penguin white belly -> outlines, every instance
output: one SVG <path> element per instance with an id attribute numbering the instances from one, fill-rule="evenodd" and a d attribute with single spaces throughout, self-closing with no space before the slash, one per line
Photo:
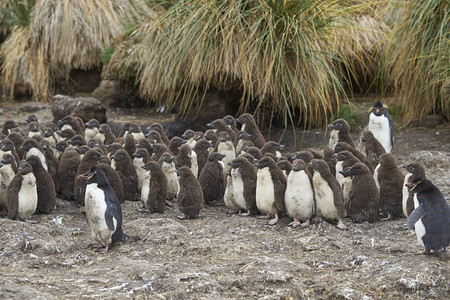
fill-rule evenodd
<path id="1" fill-rule="evenodd" d="M 236 211 L 240 209 L 240 208 L 236 203 L 234 200 L 233 186 L 233 182 L 231 177 L 229 176 L 227 176 L 227 182 L 225 191 L 224 196 L 224 204 L 229 208 Z"/>
<path id="2" fill-rule="evenodd" d="M 239 208 L 240 209 L 247 209 L 244 196 L 244 186 L 243 181 L 241 175 L 238 170 L 239 169 L 231 169 L 232 182 L 233 182 L 232 186 L 234 201 Z"/>
<path id="3" fill-rule="evenodd" d="M 218 152 L 225 156 L 222 160 L 223 166 L 223 174 L 226 174 L 231 168 L 232 167 L 227 164 L 236 158 L 234 146 L 229 141 L 227 142 L 220 142 L 218 145 Z"/>
<path id="4" fill-rule="evenodd" d="M 30 131 L 29 130 L 28 135 L 27 137 L 31 137 L 30 138 L 36 135 L 41 135 L 41 133 L 39 132 L 34 131 Z"/>
<path id="5" fill-rule="evenodd" d="M 408 181 L 410 177 L 411 175 L 412 177 L 412 173 L 409 173 L 405 175 L 402 191 L 402 205 L 403 213 L 405 217 L 408 217 L 407 208 L 407 202 L 409 195 L 409 189 L 405 185 Z"/>
<path id="6" fill-rule="evenodd" d="M 344 205 L 345 208 L 349 200 L 350 191 L 352 187 L 352 179 L 351 177 L 347 177 L 343 179 L 342 187 L 343 191 Z"/>
<path id="7" fill-rule="evenodd" d="M 333 191 L 329 185 L 321 176 L 319 172 L 314 172 L 313 178 L 313 182 L 316 200 L 316 214 L 325 218 L 331 219 L 335 219 L 339 217 L 334 203 L 334 195 Z"/>
<path id="8" fill-rule="evenodd" d="M 64 131 L 66 129 L 73 129 L 71 125 L 67 124 L 63 125 L 63 127 L 61 129 L 61 131 Z"/>
<path id="9" fill-rule="evenodd" d="M 414 227 L 417 238 L 420 244 L 425 248 L 424 241 L 423 243 L 423 238 L 426 233 L 425 227 L 421 218 L 416 222 Z M 418 199 L 417 198 L 417 193 L 415 193 L 414 196 L 414 203 L 419 203 Z"/>
<path id="10" fill-rule="evenodd" d="M 56 139 L 52 136 L 48 136 L 50 137 L 44 137 L 44 139 L 48 141 L 50 145 L 52 145 L 56 144 Z M 56 150 L 55 148 L 54 150 Z"/>
<path id="11" fill-rule="evenodd" d="M 86 215 L 93 239 L 101 243 L 105 246 L 112 243 L 112 235 L 116 228 L 117 224 L 117 220 L 113 217 L 114 230 L 111 230 L 108 226 L 105 219 L 105 214 L 107 206 L 105 199 L 105 195 L 102 189 L 98 188 L 97 183 L 91 183 L 86 186 L 85 203 L 86 211 Z"/>
<path id="12" fill-rule="evenodd" d="M 146 173 L 143 182 L 141 193 L 141 199 L 146 207 L 148 199 L 148 198 L 150 190 L 150 183 L 151 175 L 149 171 L 146 171 Z"/>
<path id="13" fill-rule="evenodd" d="M 105 134 L 99 132 L 96 136 L 96 138 L 97 138 L 103 143 L 104 143 L 106 138 L 105 135 Z"/>
<path id="14" fill-rule="evenodd" d="M 241 130 L 241 131 L 245 131 L 246 126 L 245 122 L 243 125 L 242 123 Z M 248 133 L 248 132 L 247 131 L 247 133 Z"/>
<path id="15" fill-rule="evenodd" d="M 143 185 L 143 181 L 145 176 L 146 171 L 141 167 L 144 165 L 143 158 L 134 158 L 133 161 L 133 165 L 136 171 L 138 179 L 138 189 L 141 190 Z"/>
<path id="16" fill-rule="evenodd" d="M 375 181 L 376 186 L 379 194 L 380 191 L 380 184 L 378 178 L 378 170 L 380 166 L 380 164 L 378 164 L 374 171 L 374 176 L 373 174 Z"/>
<path id="17" fill-rule="evenodd" d="M 413 198 L 414 208 L 417 208 L 419 205 L 420 204 L 417 197 L 417 193 L 414 193 Z"/>
<path id="18" fill-rule="evenodd" d="M 277 210 L 274 204 L 275 200 L 274 190 L 274 186 L 272 178 L 268 167 L 257 170 L 259 171 L 257 172 L 256 195 L 256 202 L 258 209 L 268 214 L 273 214 L 277 212 Z"/>
<path id="19" fill-rule="evenodd" d="M 193 148 L 194 150 L 194 148 L 196 144 L 196 140 L 193 139 L 195 138 L 191 138 L 187 140 L 186 144 L 190 146 L 192 150 Z"/>
<path id="20" fill-rule="evenodd" d="M 198 164 L 197 155 L 195 151 L 192 151 L 191 158 L 191 169 L 196 179 L 197 177 L 198 179 Z"/>
<path id="21" fill-rule="evenodd" d="M 143 133 L 141 132 L 134 133 L 133 131 L 132 135 L 134 139 L 136 142 L 141 139 L 145 139 L 145 137 Z"/>
<path id="22" fill-rule="evenodd" d="M 7 190 L 10 183 L 15 175 L 14 171 L 11 166 L 12 165 L 8 164 L 0 168 L 0 206 L 7 207 Z"/>
<path id="23" fill-rule="evenodd" d="M 42 165 L 46 171 L 48 171 L 48 167 L 47 167 L 45 155 L 37 148 L 35 147 L 31 147 L 26 153 L 26 158 L 28 158 L 33 155 L 37 156 L 40 160 L 42 164 Z"/>
<path id="24" fill-rule="evenodd" d="M 286 209 L 289 215 L 297 219 L 308 219 L 312 217 L 315 213 L 313 189 L 308 176 L 303 169 L 300 171 L 291 171 L 287 179 L 287 184 L 284 201 Z"/>
<path id="25" fill-rule="evenodd" d="M 343 171 L 343 161 L 337 161 L 335 167 L 336 174 L 336 178 L 340 185 L 342 187 L 344 176 L 340 173 L 338 172 Z"/>
<path id="26" fill-rule="evenodd" d="M 175 167 L 173 162 L 171 163 L 163 162 L 161 167 L 164 174 L 165 174 L 167 181 L 167 187 L 168 191 L 167 198 L 170 199 L 175 198 L 178 192 L 179 188 L 179 182 L 178 177 L 175 170 Z"/>
<path id="27" fill-rule="evenodd" d="M 282 170 L 282 172 L 286 178 L 288 177 L 287 172 L 286 170 Z"/>
<path id="28" fill-rule="evenodd" d="M 336 146 L 339 140 L 338 136 L 339 132 L 338 130 L 332 130 L 330 133 L 330 135 L 328 147 L 332 149 L 333 151 Z"/>
<path id="29" fill-rule="evenodd" d="M 88 144 L 90 140 L 94 138 L 96 138 L 96 137 L 99 132 L 98 133 L 98 128 L 92 128 L 94 129 L 88 128 L 86 128 L 85 135 L 85 139 Z"/>
<path id="30" fill-rule="evenodd" d="M 18 218 L 21 220 L 25 220 L 30 216 L 36 211 L 38 199 L 37 194 L 36 179 L 33 173 L 28 173 L 23 176 L 22 183 L 21 187 L 18 194 Z"/>
<path id="31" fill-rule="evenodd" d="M 116 162 L 113 158 L 111 161 L 111 168 L 115 170 L 116 170 Z"/>
<path id="32" fill-rule="evenodd" d="M 390 153 L 392 148 L 391 141 L 391 131 L 389 123 L 389 119 L 384 116 L 377 116 L 372 113 L 371 112 L 368 128 L 373 134 L 375 138 L 379 141 L 384 148 L 386 152 L 386 153 Z"/>
<path id="33" fill-rule="evenodd" d="M 245 141 L 246 140 L 240 139 L 239 139 L 237 144 L 235 148 L 235 151 L 238 156 L 242 154 L 240 154 L 242 146 Z"/>

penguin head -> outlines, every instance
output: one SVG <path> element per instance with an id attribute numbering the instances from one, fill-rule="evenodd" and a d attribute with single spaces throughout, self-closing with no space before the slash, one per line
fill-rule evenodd
<path id="1" fill-rule="evenodd" d="M 186 157 L 191 158 L 192 152 L 192 150 L 190 146 L 186 144 L 184 144 L 180 147 L 179 151 L 179 155 L 180 153 L 181 155 Z"/>
<path id="2" fill-rule="evenodd" d="M 34 115 L 32 114 L 28 116 L 25 120 L 27 123 L 36 122 L 38 122 L 38 118 Z"/>
<path id="3" fill-rule="evenodd" d="M 206 149 L 214 147 L 215 146 L 210 143 L 210 142 L 203 138 L 202 138 L 198 140 L 195 146 L 196 150 L 198 148 L 205 149 L 206 151 Z"/>
<path id="4" fill-rule="evenodd" d="M 339 171 L 339 173 L 345 177 L 349 177 L 353 175 L 350 173 L 350 169 L 352 168 L 348 167 L 343 170 Z"/>
<path id="5" fill-rule="evenodd" d="M 96 166 L 91 166 L 84 174 L 80 174 L 77 178 L 78 179 L 83 179 L 88 182 L 87 183 L 88 185 L 92 183 L 97 183 L 98 186 L 104 186 L 109 185 L 109 182 L 103 170 Z"/>
<path id="6" fill-rule="evenodd" d="M 344 175 L 344 177 L 352 176 L 356 175 L 360 175 L 368 173 L 370 174 L 370 171 L 367 166 L 363 163 L 357 163 L 350 167 L 346 168 L 342 174 Z"/>
<path id="7" fill-rule="evenodd" d="M 126 131 L 130 131 L 129 130 L 132 125 L 132 123 L 125 123 L 123 126 L 122 130 Z"/>
<path id="8" fill-rule="evenodd" d="M 10 129 L 18 127 L 18 125 L 15 121 L 11 120 L 7 120 L 7 122 L 6 120 L 3 127 L 6 129 Z"/>
<path id="9" fill-rule="evenodd" d="M 87 144 L 85 138 L 82 136 L 80 135 L 76 135 L 67 141 L 70 145 L 74 146 L 78 146 L 85 145 Z"/>
<path id="10" fill-rule="evenodd" d="M 45 151 L 50 148 L 50 144 L 49 141 L 45 140 L 47 139 L 43 139 L 39 142 L 43 150 Z"/>
<path id="11" fill-rule="evenodd" d="M 256 123 L 252 115 L 248 113 L 245 113 L 240 116 L 240 117 L 236 119 L 236 123 L 237 122 L 241 124 L 248 124 L 252 123 L 256 124 Z"/>
<path id="12" fill-rule="evenodd" d="M 343 151 L 346 150 L 350 151 L 353 147 L 349 144 L 345 142 L 338 142 L 335 147 L 334 150 L 335 153 L 338 153 Z"/>
<path id="13" fill-rule="evenodd" d="M 250 147 L 254 147 L 254 145 L 252 141 L 246 141 L 242 144 L 241 151 L 246 152 L 247 152 Z"/>
<path id="14" fill-rule="evenodd" d="M 214 140 L 217 137 L 215 132 L 213 131 L 215 130 L 209 129 L 205 131 L 204 138 L 210 141 Z"/>
<path id="15" fill-rule="evenodd" d="M 144 148 L 140 148 L 136 149 L 135 153 L 132 154 L 133 158 L 141 158 L 149 156 L 149 155 L 148 151 Z"/>
<path id="16" fill-rule="evenodd" d="M 12 142 L 16 144 L 16 143 L 20 143 L 20 144 L 22 143 L 24 138 L 23 137 L 20 133 L 15 132 L 11 132 L 8 136 L 8 137 Z"/>
<path id="17" fill-rule="evenodd" d="M 173 146 L 178 148 L 185 143 L 186 143 L 186 140 L 184 140 L 181 138 L 177 136 L 173 137 L 170 141 L 170 144 Z"/>
<path id="18" fill-rule="evenodd" d="M 390 153 L 383 153 L 380 157 L 380 165 L 386 167 L 396 167 L 395 159 L 393 155 Z"/>
<path id="19" fill-rule="evenodd" d="M 152 147 L 149 145 L 151 145 L 148 140 L 144 139 L 139 139 L 135 146 L 137 147 L 135 148 L 143 148 Z"/>
<path id="20" fill-rule="evenodd" d="M 341 118 L 339 118 L 332 123 L 328 125 L 328 128 L 339 131 L 344 130 L 349 131 L 350 129 L 350 127 L 347 121 Z"/>
<path id="21" fill-rule="evenodd" d="M 350 151 L 346 150 L 333 154 L 332 158 L 334 158 L 338 161 L 343 161 L 349 159 L 353 156 Z"/>
<path id="22" fill-rule="evenodd" d="M 97 128 L 99 128 L 100 125 L 98 120 L 96 119 L 91 119 L 91 120 L 85 123 L 86 128 L 92 129 Z"/>
<path id="23" fill-rule="evenodd" d="M 160 165 L 158 165 L 160 164 L 154 161 L 153 161 L 149 162 L 149 163 L 142 166 L 140 167 L 147 171 L 153 172 L 153 171 L 161 169 Z"/>
<path id="24" fill-rule="evenodd" d="M 267 156 L 263 156 L 258 162 L 254 164 L 254 166 L 260 169 L 273 166 L 276 165 L 274 160 L 271 157 Z"/>
<path id="25" fill-rule="evenodd" d="M 282 170 L 289 171 L 291 171 L 293 167 L 291 163 L 287 160 L 285 159 L 283 159 L 277 162 L 278 167 Z"/>
<path id="26" fill-rule="evenodd" d="M 189 167 L 184 166 L 176 170 L 176 174 L 177 172 L 178 177 L 182 178 L 186 178 L 194 175 L 192 171 Z"/>
<path id="27" fill-rule="evenodd" d="M 26 162 L 32 166 L 33 168 L 42 167 L 42 163 L 38 156 L 32 155 L 30 155 L 26 160 L 22 160 L 22 162 Z"/>
<path id="28" fill-rule="evenodd" d="M 297 151 L 295 156 L 293 157 L 294 161 L 296 159 L 300 159 L 304 161 L 304 162 L 308 162 L 312 160 L 314 157 L 312 153 L 308 151 L 304 150 L 302 151 Z"/>
<path id="29" fill-rule="evenodd" d="M 130 160 L 129 155 L 127 151 L 123 149 L 119 149 L 113 154 L 115 155 L 110 156 L 110 158 L 116 161 L 119 161 Z"/>
<path id="30" fill-rule="evenodd" d="M 32 166 L 28 163 L 23 161 L 19 164 L 18 170 L 19 174 L 24 175 L 32 172 L 33 170 Z"/>
<path id="31" fill-rule="evenodd" d="M 161 142 L 161 137 L 160 133 L 154 130 L 150 130 L 145 136 L 145 137 L 154 141 L 154 143 L 158 143 Z"/>
<path id="32" fill-rule="evenodd" d="M 8 138 L 4 138 L 1 142 L 1 150 L 6 152 L 8 151 L 12 151 L 15 147 L 14 148 L 14 143 Z"/>
<path id="33" fill-rule="evenodd" d="M 16 162 L 14 157 L 10 154 L 4 154 L 2 159 L 1 160 L 1 164 L 4 165 L 11 164 L 15 164 Z"/>
<path id="34" fill-rule="evenodd" d="M 384 106 L 382 101 L 378 101 L 373 103 L 372 104 L 372 113 L 377 116 L 380 116 L 387 113 L 386 107 Z"/>
<path id="35" fill-rule="evenodd" d="M 267 141 L 263 147 L 264 148 L 269 149 L 275 151 L 282 151 L 280 150 L 284 149 L 284 145 L 282 145 L 274 141 Z"/>
<path id="36" fill-rule="evenodd" d="M 89 146 L 85 145 L 77 147 L 74 148 L 74 149 L 78 154 L 83 155 L 88 151 L 92 149 Z"/>
<path id="37" fill-rule="evenodd" d="M 230 162 L 228 162 L 228 165 L 232 167 L 233 169 L 237 169 L 242 166 L 242 164 L 246 163 L 247 162 L 248 162 L 245 158 L 241 157 L 239 157 L 235 159 Z"/>
<path id="38" fill-rule="evenodd" d="M 95 138 L 96 139 L 91 139 L 88 143 L 88 145 L 87 145 L 89 148 L 100 147 L 100 140 L 99 140 Z"/>
<path id="39" fill-rule="evenodd" d="M 226 126 L 225 122 L 221 119 L 217 119 L 212 122 L 207 124 L 207 128 L 216 129 L 222 128 L 226 127 Z"/>
<path id="40" fill-rule="evenodd" d="M 313 170 L 318 171 L 322 174 L 328 171 L 328 174 L 330 171 L 327 162 L 321 159 L 312 159 L 309 164 L 309 165 Z"/>
<path id="41" fill-rule="evenodd" d="M 164 130 L 163 126 L 159 123 L 154 123 L 152 124 L 148 127 L 147 128 L 148 131 L 153 130 L 157 131 L 158 132 L 162 135 L 162 134 L 164 131 Z"/>
<path id="42" fill-rule="evenodd" d="M 292 164 L 293 171 L 299 171 L 304 170 L 306 169 L 306 165 L 304 161 L 301 159 L 295 159 Z"/>
<path id="43" fill-rule="evenodd" d="M 423 189 L 422 183 L 427 179 L 423 176 L 419 174 L 419 175 L 415 177 L 412 181 L 407 182 L 405 185 L 411 191 L 413 191 L 417 193 L 421 192 Z"/>
<path id="44" fill-rule="evenodd" d="M 123 148 L 122 144 L 116 142 L 105 146 L 111 156 L 112 155 L 118 150 L 121 149 L 123 149 Z"/>
<path id="45" fill-rule="evenodd" d="M 105 124 L 101 124 L 99 128 L 99 133 L 105 134 L 106 133 L 111 131 L 111 127 L 110 129 L 109 125 Z"/>
<path id="46" fill-rule="evenodd" d="M 141 127 L 135 125 L 131 125 L 129 131 L 129 132 L 136 133 L 141 133 L 142 131 L 141 132 Z"/>
<path id="47" fill-rule="evenodd" d="M 245 153 L 240 156 L 241 157 L 246 158 L 248 162 L 252 165 L 255 165 L 253 164 L 257 163 L 257 159 L 255 159 L 255 157 L 249 153 Z"/>
<path id="48" fill-rule="evenodd" d="M 162 161 L 163 161 L 170 164 L 171 163 L 174 161 L 174 157 L 168 152 L 165 152 L 161 157 Z"/>
<path id="49" fill-rule="evenodd" d="M 369 130 L 368 130 L 362 135 L 361 140 L 364 143 L 366 143 L 373 139 L 374 137 L 373 133 Z"/>
<path id="50" fill-rule="evenodd" d="M 212 161 L 221 161 L 224 157 L 225 159 L 225 155 L 222 154 L 218 152 L 214 152 L 209 155 L 209 160 Z"/>
<path id="51" fill-rule="evenodd" d="M 246 141 L 251 139 L 252 135 L 244 131 L 239 131 L 237 137 L 238 135 L 238 139 L 242 140 L 246 140 Z"/>
<path id="52" fill-rule="evenodd" d="M 236 119 L 230 115 L 226 115 L 226 116 L 222 118 L 222 119 L 226 125 L 234 129 L 235 127 L 236 129 Z"/>
<path id="53" fill-rule="evenodd" d="M 197 141 L 203 138 L 204 137 L 204 133 L 201 131 L 196 131 L 193 138 L 194 138 L 195 141 Z"/>
<path id="54" fill-rule="evenodd" d="M 53 135 L 53 131 L 50 127 L 46 127 L 41 131 L 43 132 L 43 136 L 45 137 L 49 137 Z"/>
<path id="55" fill-rule="evenodd" d="M 93 161 L 97 162 L 104 158 L 106 158 L 105 157 L 102 152 L 99 148 L 95 148 L 88 150 L 85 154 L 83 158 L 84 161 Z"/>
<path id="56" fill-rule="evenodd" d="M 64 150 L 70 145 L 65 141 L 61 141 L 56 144 L 55 144 L 51 146 L 60 152 L 64 152 Z"/>
<path id="57" fill-rule="evenodd" d="M 410 173 L 417 174 L 419 174 L 425 177 L 425 170 L 423 166 L 419 163 L 415 163 L 417 162 L 413 163 L 403 166 L 404 169 Z"/>
<path id="58" fill-rule="evenodd" d="M 25 138 L 22 144 L 19 148 L 19 150 L 23 151 L 27 151 L 33 147 L 40 148 L 40 146 L 36 140 L 32 138 Z"/>
<path id="59" fill-rule="evenodd" d="M 40 127 L 39 123 L 35 122 L 30 122 L 32 123 L 29 123 L 28 127 L 28 131 L 31 132 L 38 132 L 40 131 Z"/>
<path id="60" fill-rule="evenodd" d="M 259 148 L 255 147 L 256 146 L 252 146 L 248 148 L 246 152 L 250 154 L 254 157 L 259 160 L 260 159 L 262 158 L 262 154 Z"/>

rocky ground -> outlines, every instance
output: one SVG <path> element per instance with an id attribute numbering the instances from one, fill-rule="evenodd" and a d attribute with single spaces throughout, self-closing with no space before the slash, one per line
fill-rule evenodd
<path id="1" fill-rule="evenodd" d="M 50 215 L 33 215 L 34 224 L 0 218 L 0 299 L 100 298 L 197 299 L 203 298 L 284 299 L 347 299 L 424 298 L 445 299 L 450 297 L 450 273 L 449 262 L 444 262 L 433 256 L 424 256 L 414 234 L 405 229 L 405 218 L 392 221 L 358 224 L 345 220 L 348 230 L 342 231 L 327 223 L 315 223 L 304 229 L 289 227 L 290 218 L 284 217 L 274 226 L 266 226 L 267 221 L 254 218 L 228 215 L 224 206 L 206 206 L 198 219 L 178 221 L 176 207 L 167 209 L 165 213 L 152 215 L 139 212 L 140 202 L 127 202 L 123 205 L 124 231 L 129 237 L 127 241 L 115 246 L 106 254 L 97 253 L 88 247 L 91 240 L 83 209 L 74 203 L 59 199 L 55 210 Z M 449 202 L 450 125 L 444 124 L 436 128 L 413 128 L 397 130 L 394 154 L 399 165 L 416 160 L 423 162 L 428 176 L 443 192 Z M 289 152 L 310 146 L 318 148 L 326 146 L 326 135 L 323 131 L 293 132 L 289 128 L 281 139 Z M 26 105 L 3 104 L 0 108 L 0 121 L 10 118 L 22 121 L 31 110 L 41 119 L 52 120 L 50 108 L 39 105 L 31 109 Z M 155 119 L 168 117 L 157 116 L 152 110 L 123 110 L 108 110 L 108 120 L 122 121 L 131 120 L 150 124 Z M 272 129 L 271 138 L 277 141 L 283 133 L 282 129 Z"/>

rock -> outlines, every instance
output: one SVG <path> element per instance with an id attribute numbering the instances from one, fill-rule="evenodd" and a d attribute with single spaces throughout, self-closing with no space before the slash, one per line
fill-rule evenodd
<path id="1" fill-rule="evenodd" d="M 26 103 L 22 103 L 19 107 L 19 110 L 22 112 L 31 113 L 46 109 L 47 109 L 50 107 L 40 102 L 24 102 Z"/>
<path id="2" fill-rule="evenodd" d="M 54 119 L 54 121 L 60 120 L 67 115 L 77 116 L 83 119 L 84 122 L 87 122 L 91 119 L 95 118 L 101 123 L 107 123 L 106 108 L 100 101 L 95 98 L 91 97 L 85 97 L 73 98 L 68 96 L 62 95 L 55 95 L 53 98 L 53 107 L 52 111 Z"/>
<path id="3" fill-rule="evenodd" d="M 97 88 L 93 91 L 92 96 L 98 99 L 103 105 L 110 106 L 135 107 L 141 107 L 147 103 L 132 93 L 132 91 L 121 86 L 120 81 L 110 80 L 102 80 Z"/>
<path id="4" fill-rule="evenodd" d="M 427 169 L 433 168 L 444 169 L 450 169 L 450 152 L 442 151 L 418 151 L 410 154 L 410 161 L 415 161 L 419 162 Z"/>

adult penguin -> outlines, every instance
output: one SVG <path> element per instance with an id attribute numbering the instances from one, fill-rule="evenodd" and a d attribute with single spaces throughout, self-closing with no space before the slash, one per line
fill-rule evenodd
<path id="1" fill-rule="evenodd" d="M 443 260 L 445 260 L 445 249 L 450 245 L 450 209 L 444 197 L 437 187 L 428 179 L 418 176 L 414 181 L 407 183 L 407 187 L 411 189 L 419 205 L 408 218 L 407 222 L 407 226 L 410 231 L 414 226 L 418 242 L 425 248 L 423 254 L 429 254 L 431 250 Z"/>
<path id="2" fill-rule="evenodd" d="M 419 206 L 419 203 L 414 203 L 414 193 L 407 187 L 407 183 L 415 180 L 420 177 L 426 178 L 425 169 L 420 163 L 415 162 L 402 167 L 408 172 L 404 178 L 404 184 L 402 192 L 402 204 L 403 214 L 407 217 L 412 213 L 415 207 Z"/>
<path id="3" fill-rule="evenodd" d="M 350 131 L 350 127 L 347 121 L 341 118 L 340 118 L 328 125 L 328 128 L 338 131 L 338 138 L 337 142 L 345 142 L 347 143 L 354 148 L 356 148 L 352 137 L 351 136 Z M 332 143 L 329 143 L 329 147 L 333 149 L 337 145 L 333 145 L 333 148 L 331 144 Z"/>
<path id="4" fill-rule="evenodd" d="M 19 166 L 17 174 L 12 179 L 7 189 L 6 199 L 8 212 L 7 217 L 11 219 L 17 219 L 24 221 L 28 219 L 36 210 L 38 201 L 38 197 L 36 183 L 36 179 L 31 166 L 27 162 L 22 162 Z"/>
<path id="5" fill-rule="evenodd" d="M 274 219 L 270 220 L 268 224 L 271 225 L 275 225 L 279 218 L 279 214 L 284 211 L 284 194 L 286 189 L 287 179 L 271 157 L 265 156 L 254 165 L 258 168 L 257 174 L 256 187 L 256 202 L 258 209 L 267 214 L 267 216 L 263 216 L 259 218 L 270 218 L 271 215 L 274 215 Z"/>
<path id="6" fill-rule="evenodd" d="M 371 222 L 379 220 L 380 199 L 376 186 L 375 181 L 367 166 L 362 163 L 356 163 L 351 168 L 347 168 L 343 171 L 340 171 L 343 175 L 352 179 L 352 184 L 346 209 L 348 214 L 353 222 L 361 223 L 366 221 Z"/>
<path id="7" fill-rule="evenodd" d="M 126 200 L 134 201 L 139 199 L 138 190 L 138 177 L 132 161 L 126 150 L 120 148 L 111 158 L 112 162 L 110 166 L 118 172 L 123 184 L 124 190 L 124 196 Z"/>
<path id="8" fill-rule="evenodd" d="M 94 148 L 86 152 L 86 153 L 81 160 L 77 172 L 77 176 L 74 185 L 74 198 L 79 205 L 84 205 L 86 185 L 86 181 L 78 176 L 83 174 L 93 166 L 99 163 L 99 161 L 105 157 L 102 152 L 99 148 Z"/>
<path id="9" fill-rule="evenodd" d="M 312 168 L 314 170 L 313 181 L 314 192 L 316 201 L 316 216 L 325 218 L 327 220 L 338 220 L 337 228 L 342 229 L 346 229 L 346 227 L 342 220 L 345 213 L 345 210 L 342 190 L 336 178 L 332 176 L 327 163 L 323 160 L 317 159 L 313 159 L 309 164 Z"/>
<path id="10" fill-rule="evenodd" d="M 41 160 L 36 155 L 30 155 L 26 160 L 27 163 L 31 165 L 33 169 L 33 173 L 36 178 L 36 184 L 38 199 L 37 208 L 37 212 L 44 214 L 50 213 L 54 208 L 56 204 L 56 195 L 55 186 L 53 181 L 49 173 L 45 169 L 42 165 Z"/>
<path id="11" fill-rule="evenodd" d="M 184 214 L 181 216 L 176 216 L 180 219 L 193 218 L 197 218 L 202 208 L 202 205 L 204 201 L 203 196 L 203 192 L 200 184 L 189 167 L 184 166 L 176 170 L 179 177 L 180 189 L 177 195 L 177 202 L 179 210 Z"/>
<path id="12" fill-rule="evenodd" d="M 310 220 L 315 213 L 315 209 L 314 190 L 312 182 L 312 177 L 308 170 L 304 161 L 300 159 L 295 159 L 292 164 L 292 169 L 287 178 L 287 183 L 284 201 L 287 213 L 294 219 L 289 225 L 295 228 L 296 226 L 306 227 L 310 225 Z M 302 223 L 299 221 L 305 221 Z"/>
<path id="13" fill-rule="evenodd" d="M 149 211 L 151 213 L 164 213 L 165 209 L 165 205 L 167 196 L 167 179 L 160 166 L 158 162 L 152 161 L 141 167 L 145 170 L 150 173 L 150 177 L 148 189 L 146 194 L 142 194 L 141 196 L 145 206 Z M 144 192 L 144 186 L 142 190 Z"/>
<path id="14" fill-rule="evenodd" d="M 394 135 L 392 123 L 390 116 L 387 110 L 383 105 L 383 102 L 377 101 L 372 104 L 372 109 L 369 118 L 369 122 L 367 128 L 369 130 L 373 133 L 374 137 L 378 140 L 385 149 L 386 153 L 390 153 L 392 149 L 394 140 Z"/>
<path id="15" fill-rule="evenodd" d="M 249 113 L 245 113 L 235 120 L 239 123 L 242 124 L 241 129 L 241 131 L 244 131 L 252 135 L 251 140 L 256 147 L 261 148 L 263 147 L 265 143 L 265 139 L 261 133 L 252 115 L 248 114 Z"/>
<path id="16" fill-rule="evenodd" d="M 92 166 L 83 174 L 79 174 L 78 179 L 86 181 L 86 193 L 85 197 L 86 215 L 90 229 L 92 238 L 97 242 L 91 246 L 101 252 L 107 252 L 111 244 L 121 241 L 125 238 L 122 228 L 122 212 L 121 205 L 117 196 L 111 186 L 103 171 L 96 166 Z"/>
<path id="17" fill-rule="evenodd" d="M 203 192 L 203 196 L 205 203 L 210 203 L 216 200 L 221 199 L 224 195 L 225 184 L 224 180 L 223 171 L 223 167 L 221 163 L 222 159 L 226 156 L 217 152 L 213 152 L 208 158 L 208 162 L 204 166 L 199 176 L 199 182 L 202 188 Z"/>

